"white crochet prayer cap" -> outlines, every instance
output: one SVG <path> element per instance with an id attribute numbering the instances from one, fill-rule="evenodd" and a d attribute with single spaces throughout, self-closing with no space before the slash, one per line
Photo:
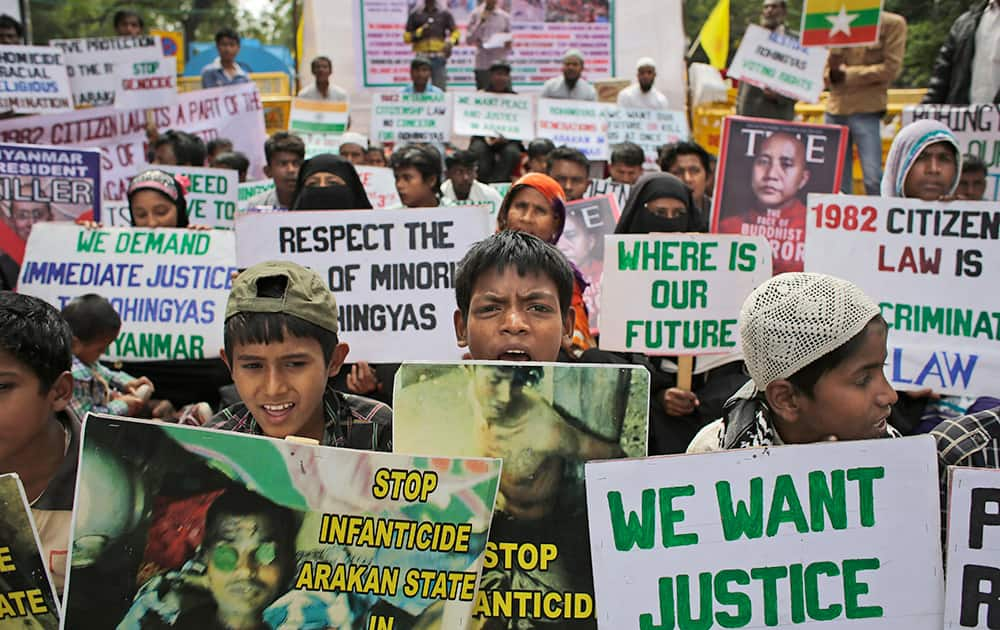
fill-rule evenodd
<path id="1" fill-rule="evenodd" d="M 349 131 L 342 134 L 340 138 L 340 144 L 356 144 L 360 146 L 364 149 L 367 149 L 369 145 L 367 137 L 359 133 Z"/>
<path id="2" fill-rule="evenodd" d="M 851 282 L 824 274 L 795 272 L 779 274 L 757 287 L 744 302 L 739 317 L 739 326 L 746 366 L 758 390 L 764 390 L 770 382 L 788 377 L 847 342 L 864 328 L 880 311 L 879 306 L 858 287 Z"/>
<path id="3" fill-rule="evenodd" d="M 654 60 L 650 57 L 642 57 L 637 61 L 636 68 L 637 71 L 644 67 L 650 67 L 656 70 L 656 64 Z"/>

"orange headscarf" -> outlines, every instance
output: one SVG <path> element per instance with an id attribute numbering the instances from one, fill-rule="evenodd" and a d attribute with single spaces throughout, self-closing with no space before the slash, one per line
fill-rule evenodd
<path id="1" fill-rule="evenodd" d="M 532 172 L 523 176 L 513 184 L 505 197 L 497 214 L 497 231 L 501 231 L 507 228 L 507 214 L 510 206 L 517 193 L 524 187 L 531 187 L 543 195 L 551 206 L 557 217 L 558 227 L 551 243 L 555 244 L 559 239 L 563 231 L 565 223 L 565 211 L 566 197 L 563 189 L 557 181 L 545 174 Z"/>

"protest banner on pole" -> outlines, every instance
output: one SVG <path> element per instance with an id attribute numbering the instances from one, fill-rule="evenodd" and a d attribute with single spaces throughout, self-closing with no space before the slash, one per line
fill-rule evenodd
<path id="1" fill-rule="evenodd" d="M 539 627 L 564 624 L 593 628 L 595 612 L 583 472 L 584 461 L 617 457 L 644 457 L 647 451 L 649 372 L 637 366 L 477 362 L 448 364 L 416 363 L 404 364 L 396 375 L 393 402 L 394 449 L 399 452 L 440 456 L 476 456 L 503 457 L 504 467 L 474 613 L 477 618 L 473 627 Z"/>
<path id="2" fill-rule="evenodd" d="M 603 195 L 598 197 L 586 198 L 566 204 L 566 213 L 563 231 L 557 244 L 559 248 L 576 267 L 588 284 L 583 293 L 583 299 L 588 311 L 591 330 L 595 335 L 598 330 L 599 298 L 602 282 L 604 258 L 604 237 L 613 233 L 620 214 L 618 205 L 612 195 Z"/>
<path id="3" fill-rule="evenodd" d="M 110 360 L 142 361 L 215 358 L 222 345 L 223 320 L 231 282 L 230 275 L 236 271 L 234 233 L 222 230 L 201 231 L 167 228 L 112 228 L 90 229 L 75 225 L 44 223 L 36 226 L 29 239 L 20 273 L 19 292 L 40 298 L 60 309 L 73 298 L 89 293 L 99 293 L 110 301 L 123 321 L 121 331 L 104 356 Z"/>
<path id="4" fill-rule="evenodd" d="M 61 39 L 50 40 L 50 44 L 60 49 L 64 54 L 76 107 L 101 107 L 115 104 L 115 97 L 121 88 L 120 83 L 128 71 L 127 67 L 134 62 L 160 61 L 165 60 L 160 37 L 148 35 L 137 36 Z"/>
<path id="5" fill-rule="evenodd" d="M 248 178 L 263 179 L 264 154 L 263 145 L 267 138 L 260 95 L 255 84 L 245 83 L 179 94 L 177 103 L 147 110 L 121 110 L 111 107 L 85 109 L 65 113 L 0 121 L 0 142 L 78 146 L 101 149 L 102 155 L 102 200 L 119 201 L 126 199 L 128 181 L 146 165 L 146 112 L 152 112 L 158 129 L 181 129 L 199 136 L 206 141 L 221 137 L 232 138 L 235 150 L 245 153 L 251 163 Z"/>
<path id="6" fill-rule="evenodd" d="M 771 251 L 764 238 L 727 235 L 679 234 L 619 235 L 605 237 L 603 278 L 600 302 L 600 347 L 604 350 L 638 352 L 656 355 L 691 355 L 733 352 L 739 348 L 738 316 L 743 302 L 754 288 L 771 276 Z"/>
<path id="7" fill-rule="evenodd" d="M 987 185 L 983 200 L 1000 200 L 1000 111 L 995 105 L 980 104 L 963 106 L 945 105 L 910 105 L 903 108 L 901 124 L 905 126 L 917 120 L 930 119 L 939 121 L 951 129 L 958 143 L 963 155 L 970 154 L 980 158 L 987 167 Z"/>
<path id="8" fill-rule="evenodd" d="M 355 167 L 373 209 L 400 208 L 402 204 L 395 186 L 395 179 L 393 169 L 385 167 L 357 166 Z"/>
<path id="9" fill-rule="evenodd" d="M 408 360 L 459 359 L 463 352 L 456 344 L 452 316 L 455 308 L 454 279 L 456 265 L 473 243 L 486 238 L 491 232 L 485 207 L 445 207 L 423 209 L 344 211 L 311 211 L 242 214 L 236 220 L 237 264 L 241 269 L 268 260 L 288 260 L 313 269 L 325 279 L 337 299 L 339 335 L 350 343 L 352 358 L 377 363 L 393 363 Z"/>
<path id="10" fill-rule="evenodd" d="M 539 99 L 536 121 L 537 127 L 535 137 L 551 139 L 557 146 L 566 145 L 579 150 L 584 153 L 589 160 L 609 160 L 609 144 L 607 136 L 608 123 L 602 113 L 613 106 L 595 102 L 552 99 Z"/>
<path id="11" fill-rule="evenodd" d="M 307 148 L 307 158 L 317 154 L 336 151 L 340 144 L 340 136 L 347 131 L 350 117 L 349 104 L 345 102 L 331 102 L 297 98 L 293 98 L 289 118 L 289 131 L 301 137 Z"/>
<path id="12" fill-rule="evenodd" d="M 993 289 L 1000 280 L 1000 213 L 993 202 L 925 202 L 918 199 L 835 195 L 810 195 L 806 229 L 805 270 L 831 274 L 852 281 L 878 302 L 889 329 L 886 375 L 896 390 L 931 388 L 938 393 L 974 396 L 995 394 L 1000 366 L 1000 296 Z"/>
<path id="13" fill-rule="evenodd" d="M 619 209 L 625 206 L 631 191 L 631 186 L 627 184 L 612 181 L 610 178 L 600 179 L 592 178 L 583 197 L 584 199 L 606 195 L 610 195 L 614 197 L 616 204 Z"/>
<path id="14" fill-rule="evenodd" d="M 0 46 L 0 112 L 13 112 L 19 114 L 40 114 L 73 111 L 72 93 L 63 54 L 58 48 L 37 46 Z"/>
<path id="15" fill-rule="evenodd" d="M 46 630 L 57 630 L 60 622 L 60 601 L 45 565 L 41 543 L 22 483 L 17 473 L 0 474 L 0 576 L 0 625 L 7 627 L 38 628 Z"/>
<path id="16" fill-rule="evenodd" d="M 839 191 L 848 131 L 844 126 L 808 124 L 730 116 L 725 119 L 712 208 L 712 232 L 724 234 L 757 235 L 766 237 L 773 249 L 773 274 L 803 270 L 806 216 L 805 198 L 811 193 L 831 193 Z"/>
<path id="17" fill-rule="evenodd" d="M 115 107 L 122 109 L 151 108 L 176 103 L 178 98 L 177 83 L 176 57 L 166 57 L 154 51 L 146 51 L 144 59 L 118 64 L 118 79 L 114 100 Z"/>
<path id="18" fill-rule="evenodd" d="M 644 151 L 646 166 L 657 167 L 659 148 L 663 145 L 689 139 L 690 135 L 686 113 L 682 111 L 639 109 L 612 107 L 601 110 L 607 124 L 607 138 L 609 147 L 628 141 L 639 145 Z"/>
<path id="19" fill-rule="evenodd" d="M 99 196 L 101 177 L 99 152 L 95 150 L 71 149 L 37 145 L 0 144 L 0 272 L 5 278 L 3 283 L 12 289 L 17 275 L 17 267 L 22 261 L 28 237 L 37 223 L 48 221 L 70 221 L 91 210 L 97 211 L 100 204 Z"/>
<path id="20" fill-rule="evenodd" d="M 449 141 L 451 130 L 450 103 L 447 93 L 393 93 L 382 92 L 373 94 L 370 137 L 379 144 L 388 142 L 409 143 L 423 142 L 440 144 Z"/>
<path id="21" fill-rule="evenodd" d="M 801 41 L 804 46 L 843 47 L 865 46 L 876 44 L 879 39 L 880 18 L 883 0 L 804 0 L 801 27 Z"/>
<path id="22" fill-rule="evenodd" d="M 817 103 L 824 86 L 824 71 L 829 51 L 822 47 L 806 47 L 800 44 L 798 38 L 751 23 L 747 28 L 740 45 L 730 65 L 727 76 L 777 93 L 793 99 L 810 103 Z"/>
<path id="23" fill-rule="evenodd" d="M 238 211 L 243 212 L 249 209 L 251 200 L 262 193 L 274 190 L 275 188 L 273 179 L 251 181 L 243 182 L 238 184 Z"/>
<path id="24" fill-rule="evenodd" d="M 1000 619 L 1000 512 L 1000 470 L 949 466 L 948 541 L 945 555 L 946 563 L 945 629 L 972 628 L 996 628 Z"/>
<path id="25" fill-rule="evenodd" d="M 943 606 L 936 451 L 930 435 L 905 438 L 746 449 L 687 456 L 586 463 L 586 484 L 591 548 L 593 556 L 599 628 L 671 628 L 675 627 L 784 628 L 898 628 L 940 630 Z"/>
<path id="26" fill-rule="evenodd" d="M 455 93 L 453 103 L 453 132 L 458 135 L 477 136 L 500 136 L 513 140 L 531 140 L 535 135 L 534 102 L 533 95 L 524 95 L 475 92 L 473 93 Z"/>
<path id="27" fill-rule="evenodd" d="M 84 425 L 74 512 L 64 628 L 139 627 L 154 625 L 193 628 L 253 626 L 303 628 L 303 614 L 317 627 L 465 629 L 470 620 L 502 464 L 495 458 L 419 457 L 297 443 L 238 433 L 92 414 Z M 107 626 L 95 624 L 96 609 Z"/>

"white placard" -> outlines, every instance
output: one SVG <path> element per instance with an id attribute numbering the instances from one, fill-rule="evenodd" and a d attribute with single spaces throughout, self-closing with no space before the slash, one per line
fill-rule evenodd
<path id="1" fill-rule="evenodd" d="M 160 166 L 158 168 L 186 179 L 188 183 L 187 191 L 185 195 L 189 224 L 206 226 L 232 228 L 239 201 L 239 177 L 237 172 L 231 169 L 201 168 L 182 166 Z"/>
<path id="2" fill-rule="evenodd" d="M 393 169 L 385 167 L 357 166 L 355 167 L 366 193 L 374 209 L 399 208 L 402 204 L 395 186 L 395 179 Z"/>
<path id="3" fill-rule="evenodd" d="M 110 360 L 142 361 L 215 358 L 222 345 L 225 308 L 235 266 L 235 246 L 233 232 L 220 230 L 202 231 L 167 228 L 112 228 L 88 229 L 80 226 L 56 223 L 39 223 L 32 229 L 20 273 L 19 291 L 42 299 L 60 309 L 71 299 L 89 293 L 98 293 L 109 300 L 122 319 L 122 330 L 105 357 Z"/>
<path id="4" fill-rule="evenodd" d="M 249 209 L 250 200 L 262 193 L 273 190 L 275 188 L 273 179 L 251 181 L 243 182 L 238 184 L 238 211 L 242 212 Z"/>
<path id="5" fill-rule="evenodd" d="M 553 99 L 539 99 L 538 103 L 536 137 L 550 139 L 557 145 L 567 145 L 583 152 L 589 160 L 607 160 L 609 156 L 609 144 L 607 136 L 607 124 L 603 112 L 614 106 L 596 102 Z"/>
<path id="6" fill-rule="evenodd" d="M 614 107 L 603 110 L 603 114 L 608 125 L 607 134 L 610 147 L 626 141 L 635 143 L 643 149 L 647 166 L 656 166 L 658 162 L 658 150 L 663 145 L 689 139 L 690 135 L 686 113 L 681 111 L 624 108 Z"/>
<path id="7" fill-rule="evenodd" d="M 591 179 L 587 189 L 583 196 L 584 199 L 605 195 L 609 195 L 613 196 L 619 209 L 624 208 L 628 199 L 631 189 L 631 185 L 612 181 L 609 177 L 602 179 Z"/>
<path id="8" fill-rule="evenodd" d="M 747 28 L 728 71 L 728 76 L 783 95 L 790 98 L 811 103 L 817 102 L 824 87 L 824 70 L 829 52 L 825 47 L 803 47 L 795 37 L 752 24 Z"/>
<path id="9" fill-rule="evenodd" d="M 771 276 L 771 250 L 765 238 L 728 235 L 676 234 L 620 235 L 605 237 L 603 274 L 600 301 L 600 348 L 607 350 L 676 355 L 690 355 L 735 352 L 740 348 L 737 320 L 742 303 L 754 288 Z"/>
<path id="10" fill-rule="evenodd" d="M 1000 294 L 995 290 L 1000 282 L 1000 213 L 993 202 L 925 202 L 918 199 L 809 194 L 806 223 L 805 270 L 828 273 L 854 282 L 879 304 L 889 329 L 886 375 L 896 390 L 916 390 L 928 387 L 939 393 L 973 396 L 996 394 L 1000 374 Z"/>
<path id="11" fill-rule="evenodd" d="M 456 265 L 472 244 L 487 237 L 491 232 L 485 207 L 448 207 L 425 209 L 343 211 L 312 211 L 242 214 L 236 219 L 237 261 L 240 269 L 269 260 L 289 260 L 314 269 L 328 284 L 338 302 L 340 337 L 351 345 L 351 359 L 382 363 L 412 360 L 454 360 L 464 353 L 456 344 L 452 315 L 455 309 L 454 273 Z"/>
<path id="12" fill-rule="evenodd" d="M 140 35 L 134 36 L 50 40 L 50 44 L 59 48 L 64 52 L 73 93 L 74 104 L 78 107 L 99 107 L 114 104 L 120 81 L 131 69 L 124 67 L 134 62 L 145 62 L 164 59 L 160 36 Z"/>
<path id="13" fill-rule="evenodd" d="M 177 83 L 176 57 L 164 57 L 161 51 L 145 51 L 145 55 L 129 62 L 118 64 L 118 78 L 114 103 L 118 109 L 150 108 L 176 103 L 178 98 Z"/>
<path id="14" fill-rule="evenodd" d="M 936 452 L 931 436 L 739 450 L 706 454 L 586 463 L 586 488 L 599 629 L 700 627 L 759 628 L 804 628 L 941 630 L 943 603 Z"/>
<path id="15" fill-rule="evenodd" d="M 0 46 L 0 74 L 3 78 L 0 82 L 0 112 L 9 112 L 29 114 L 52 113 L 72 111 L 73 107 L 72 95 L 63 53 L 60 49 L 53 47 L 31 46 Z"/>
<path id="16" fill-rule="evenodd" d="M 370 137 L 379 144 L 392 142 L 404 144 L 422 142 L 439 144 L 449 141 L 451 128 L 449 100 L 447 93 L 416 93 L 382 92 L 373 95 L 372 106 L 372 121 Z"/>
<path id="17" fill-rule="evenodd" d="M 534 97 L 530 95 L 523 95 L 481 92 L 472 93 L 455 93 L 453 105 L 453 130 L 456 135 L 479 136 L 501 136 L 507 139 L 528 141 L 534 137 L 535 130 L 534 107 Z"/>
<path id="18" fill-rule="evenodd" d="M 1000 615 L 1000 602 L 997 598 L 1000 591 L 1000 470 L 957 467 L 949 467 L 948 540 L 946 553 L 947 563 L 946 568 L 945 629 L 972 628 L 988 629 L 997 627 L 996 621 Z"/>

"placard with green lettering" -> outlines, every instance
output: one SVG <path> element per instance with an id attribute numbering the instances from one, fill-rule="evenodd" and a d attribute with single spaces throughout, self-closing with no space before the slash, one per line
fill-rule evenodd
<path id="1" fill-rule="evenodd" d="M 935 440 L 925 435 L 916 437 L 747 449 L 695 455 L 612 461 L 591 461 L 586 464 L 586 487 L 599 628 L 648 630 L 730 628 L 874 629 L 941 630 L 944 605 Z"/>

